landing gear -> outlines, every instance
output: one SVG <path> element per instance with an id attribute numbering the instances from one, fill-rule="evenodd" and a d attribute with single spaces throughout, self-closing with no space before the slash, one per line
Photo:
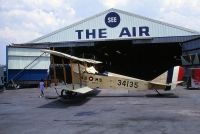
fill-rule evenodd
<path id="1" fill-rule="evenodd" d="M 69 98 L 73 98 L 78 94 L 75 92 L 64 89 L 62 89 L 61 93 L 61 97 L 66 99 Z"/>
<path id="2" fill-rule="evenodd" d="M 147 95 L 150 97 L 155 97 L 168 98 L 177 98 L 179 97 L 173 94 L 175 93 L 161 93 L 156 89 L 153 90 L 156 91 L 157 94 L 151 95 Z"/>
<path id="3" fill-rule="evenodd" d="M 163 95 L 156 89 L 154 89 L 160 97 L 161 96 Z"/>

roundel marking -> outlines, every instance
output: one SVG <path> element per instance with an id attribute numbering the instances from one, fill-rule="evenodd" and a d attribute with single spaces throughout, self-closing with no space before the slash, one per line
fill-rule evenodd
<path id="1" fill-rule="evenodd" d="M 93 77 L 91 75 L 89 78 L 90 81 L 93 81 Z"/>

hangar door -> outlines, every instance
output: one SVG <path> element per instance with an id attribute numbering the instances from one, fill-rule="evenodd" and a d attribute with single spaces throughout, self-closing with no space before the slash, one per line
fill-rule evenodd
<path id="1" fill-rule="evenodd" d="M 98 42 L 94 43 L 94 46 L 86 47 L 74 47 L 72 50 L 71 47 L 68 51 L 69 54 L 69 52 L 75 56 L 89 58 L 98 60 L 103 61 L 103 64 L 98 67 L 98 68 L 101 72 L 105 71 L 109 71 L 120 74 L 138 78 L 147 80 L 151 80 L 160 74 L 172 67 L 177 65 L 181 65 L 181 58 L 180 58 L 182 53 L 181 46 L 177 43 L 172 43 L 164 44 L 166 43 L 158 44 L 133 44 L 131 40 L 126 40 L 124 41 L 112 41 Z M 62 51 L 62 49 L 58 47 L 57 51 Z"/>

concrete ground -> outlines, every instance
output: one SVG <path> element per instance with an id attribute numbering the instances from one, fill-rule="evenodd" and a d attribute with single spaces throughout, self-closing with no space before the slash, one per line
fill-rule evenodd
<path id="1" fill-rule="evenodd" d="M 39 90 L 36 88 L 12 90 L 6 90 L 2 93 L 0 93 L 0 134 L 95 134 L 134 134 L 132 133 L 141 134 L 200 134 L 200 90 L 187 90 L 182 87 L 178 87 L 174 90 L 169 92 L 161 92 L 166 94 L 160 98 L 154 91 L 132 91 L 128 92 L 127 90 L 97 90 L 86 95 L 80 96 L 79 98 L 71 100 L 63 100 L 59 98 L 55 98 L 57 94 L 53 88 L 48 88 L 45 92 L 46 96 L 52 99 L 43 98 L 39 98 Z"/>

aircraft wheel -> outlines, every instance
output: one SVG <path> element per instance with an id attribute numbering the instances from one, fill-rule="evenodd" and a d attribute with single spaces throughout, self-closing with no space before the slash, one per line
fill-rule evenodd
<path id="1" fill-rule="evenodd" d="M 67 91 L 68 90 L 62 89 L 61 93 L 61 97 L 65 99 L 67 99 L 68 98 Z"/>
<path id="2" fill-rule="evenodd" d="M 67 93 L 67 97 L 68 96 L 71 98 L 75 97 L 77 94 L 77 93 L 71 91 L 67 91 L 66 95 Z"/>
<path id="3" fill-rule="evenodd" d="M 61 92 L 61 97 L 64 98 L 69 98 L 67 97 L 71 98 L 76 96 L 77 94 L 77 93 L 63 89 Z"/>

